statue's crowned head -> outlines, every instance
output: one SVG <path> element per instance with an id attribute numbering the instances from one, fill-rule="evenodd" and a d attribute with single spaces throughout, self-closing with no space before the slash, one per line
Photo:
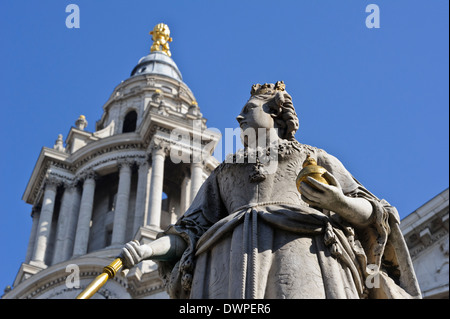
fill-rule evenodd
<path id="1" fill-rule="evenodd" d="M 263 100 L 268 104 L 272 116 L 279 130 L 280 137 L 289 140 L 295 140 L 295 134 L 299 127 L 299 121 L 293 105 L 292 99 L 285 89 L 285 85 L 283 81 L 277 81 L 276 83 L 254 84 L 251 89 L 251 98 L 255 98 Z"/>

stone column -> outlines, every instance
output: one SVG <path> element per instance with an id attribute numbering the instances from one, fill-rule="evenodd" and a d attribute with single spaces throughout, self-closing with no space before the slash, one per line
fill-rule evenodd
<path id="1" fill-rule="evenodd" d="M 71 258 L 73 253 L 74 243 L 76 235 L 78 218 L 80 209 L 81 201 L 81 197 L 82 195 L 79 187 L 78 186 L 79 180 L 75 180 L 69 187 L 69 191 L 71 194 L 72 200 L 70 205 L 69 216 L 67 224 L 67 228 L 66 239 L 64 243 L 62 251 L 63 251 L 63 255 L 62 259 L 67 260 Z"/>
<path id="2" fill-rule="evenodd" d="M 40 213 L 41 207 L 39 206 L 34 206 L 31 213 L 32 221 L 32 227 L 29 239 L 25 261 L 25 263 L 26 263 L 30 262 L 32 258 L 36 240 L 36 235 L 39 222 Z"/>
<path id="3" fill-rule="evenodd" d="M 138 166 L 139 166 L 138 171 L 138 179 L 136 199 L 135 208 L 134 220 L 133 225 L 133 236 L 138 231 L 141 226 L 144 226 L 144 220 L 146 204 L 148 178 L 149 166 L 147 159 L 142 160 L 137 162 Z"/>
<path id="4" fill-rule="evenodd" d="M 203 171 L 203 166 L 201 162 L 195 162 L 191 164 L 191 188 L 190 192 L 191 200 L 191 204 L 203 182 L 203 177 L 202 179 Z"/>
<path id="5" fill-rule="evenodd" d="M 147 224 L 151 226 L 159 228 L 160 226 L 161 215 L 162 195 L 163 191 L 164 169 L 164 163 L 168 148 L 168 145 L 164 143 L 157 143 L 153 145 L 152 156 L 152 174 L 151 178 L 150 199 L 150 208 L 148 214 L 148 219 Z"/>
<path id="6" fill-rule="evenodd" d="M 80 209 L 78 218 L 73 254 L 74 256 L 78 256 L 83 255 L 87 253 L 88 243 L 89 238 L 90 226 L 92 216 L 94 200 L 95 188 L 96 183 L 95 180 L 95 175 L 92 171 L 87 173 L 84 177 L 83 189 L 82 194 Z"/>
<path id="7" fill-rule="evenodd" d="M 70 232 L 69 231 L 71 227 L 71 223 L 74 222 L 71 218 L 72 210 L 76 188 L 75 184 L 71 183 L 65 183 L 64 186 L 64 191 L 61 204 L 58 220 L 56 237 L 53 260 L 53 264 L 55 264 L 64 261 L 66 256 L 65 252 L 68 245 L 67 240 L 69 240 L 68 236 Z"/>
<path id="8" fill-rule="evenodd" d="M 145 206 L 144 217 L 143 226 L 147 225 L 150 217 L 151 203 L 150 199 L 151 193 L 151 184 L 152 170 L 151 155 L 150 153 L 150 158 L 148 164 L 147 181 L 146 188 L 147 186 L 145 201 Z"/>
<path id="9" fill-rule="evenodd" d="M 190 183 L 190 179 L 187 175 L 183 180 L 182 185 L 181 183 L 180 206 L 181 214 L 182 214 L 189 208 L 190 202 L 190 190 L 191 186 Z"/>
<path id="10" fill-rule="evenodd" d="M 129 206 L 129 201 L 131 182 L 131 174 L 132 172 L 131 167 L 133 163 L 129 160 L 119 161 L 119 181 L 114 218 L 112 238 L 112 245 L 124 244 L 125 240 L 128 208 Z"/>
<path id="11" fill-rule="evenodd" d="M 44 198 L 43 199 L 41 211 L 37 228 L 37 234 L 32 261 L 37 264 L 41 265 L 45 265 L 45 257 L 47 249 L 49 242 L 52 220 L 54 209 L 57 187 L 59 182 L 57 180 L 52 178 L 53 179 L 47 179 L 45 186 Z"/>

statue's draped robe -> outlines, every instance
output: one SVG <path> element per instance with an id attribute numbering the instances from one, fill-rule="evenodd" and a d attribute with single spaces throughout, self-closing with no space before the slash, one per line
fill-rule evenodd
<path id="1" fill-rule="evenodd" d="M 322 150 L 293 141 L 280 144 L 275 171 L 259 174 L 266 167 L 250 163 L 246 157 L 243 163 L 223 163 L 216 168 L 202 186 L 189 209 L 176 223 L 159 235 L 178 234 L 187 241 L 188 246 L 181 259 L 175 262 L 159 262 L 160 273 L 172 298 L 420 298 L 420 292 L 407 248 L 399 228 L 399 217 L 396 209 L 383 200 L 379 200 L 354 179 L 339 160 Z M 346 196 L 366 198 L 372 205 L 373 212 L 369 226 L 360 229 L 353 227 L 333 212 L 318 210 L 310 207 L 302 199 L 296 187 L 296 178 L 308 153 L 313 157 L 338 180 Z"/>

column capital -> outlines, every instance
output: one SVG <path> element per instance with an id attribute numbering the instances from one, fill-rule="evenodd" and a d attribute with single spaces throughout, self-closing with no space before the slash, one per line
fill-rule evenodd
<path id="1" fill-rule="evenodd" d="M 79 180 L 77 179 L 73 179 L 75 180 L 67 180 L 62 183 L 62 185 L 65 189 L 69 190 L 73 189 L 77 187 Z"/>
<path id="2" fill-rule="evenodd" d="M 130 168 L 134 165 L 135 161 L 134 159 L 128 158 L 121 158 L 117 160 L 118 165 L 119 169 L 126 167 Z"/>
<path id="3" fill-rule="evenodd" d="M 44 188 L 51 187 L 55 189 L 63 184 L 63 181 L 60 179 L 54 176 L 50 176 L 52 175 L 48 176 L 47 176 L 44 182 Z"/>
<path id="4" fill-rule="evenodd" d="M 147 156 L 144 158 L 139 158 L 135 160 L 136 165 L 140 168 L 141 167 L 145 165 L 149 164 L 149 160 Z"/>
<path id="5" fill-rule="evenodd" d="M 86 171 L 85 171 L 80 174 L 79 177 L 80 180 L 83 181 L 90 179 L 92 179 L 94 180 L 98 178 L 98 175 L 91 169 Z"/>
<path id="6" fill-rule="evenodd" d="M 164 156 L 164 157 L 168 155 L 170 150 L 170 144 L 167 142 L 163 140 L 158 139 L 154 139 L 153 142 L 150 147 L 152 153 L 152 157 L 154 155 L 159 155 Z"/>

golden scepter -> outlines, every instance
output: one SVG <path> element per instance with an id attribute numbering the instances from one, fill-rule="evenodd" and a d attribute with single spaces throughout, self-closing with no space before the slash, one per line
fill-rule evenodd
<path id="1" fill-rule="evenodd" d="M 103 268 L 103 272 L 92 281 L 75 299 L 88 299 L 92 297 L 102 286 L 106 284 L 107 280 L 111 279 L 115 277 L 117 273 L 123 266 L 123 260 L 119 255 L 112 263 L 108 265 Z M 138 243 L 140 242 L 134 240 Z"/>
<path id="2" fill-rule="evenodd" d="M 103 272 L 98 276 L 87 286 L 85 290 L 80 293 L 75 299 L 88 299 L 92 297 L 104 284 L 108 281 L 106 280 L 114 278 L 117 272 L 122 268 L 123 264 L 122 258 L 118 257 L 112 263 L 108 265 L 103 268 Z"/>

